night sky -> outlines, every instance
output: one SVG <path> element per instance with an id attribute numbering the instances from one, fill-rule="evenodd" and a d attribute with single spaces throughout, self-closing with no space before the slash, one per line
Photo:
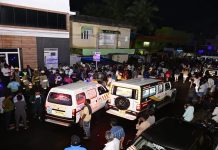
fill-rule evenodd
<path id="1" fill-rule="evenodd" d="M 169 26 L 175 28 L 173 29 L 177 29 L 200 34 L 201 33 L 209 34 L 213 34 L 218 33 L 218 0 L 153 0 L 153 3 L 159 8 L 159 12 L 158 15 L 161 19 L 157 21 L 155 21 L 155 24 L 159 26 Z M 71 0 L 71 10 L 81 11 L 83 7 L 88 1 L 92 1 L 101 2 L 101 0 Z"/>

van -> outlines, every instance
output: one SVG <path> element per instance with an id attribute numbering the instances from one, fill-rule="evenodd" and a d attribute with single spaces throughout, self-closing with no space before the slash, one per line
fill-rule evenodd
<path id="1" fill-rule="evenodd" d="M 69 84 L 56 87 L 52 88 L 49 92 L 46 99 L 45 108 L 46 112 L 45 117 L 45 121 L 48 122 L 64 126 L 70 126 L 74 123 L 78 123 L 80 119 L 80 111 L 83 109 L 84 105 L 85 99 L 90 99 L 90 104 L 93 113 L 104 107 L 109 98 L 108 95 L 108 91 L 105 87 L 100 84 L 96 83 L 86 83 L 81 81 L 78 82 Z"/>
<path id="2" fill-rule="evenodd" d="M 131 120 L 135 120 L 139 114 L 143 112 L 152 108 L 158 109 L 164 106 L 169 103 L 171 103 L 175 101 L 176 93 L 176 89 L 172 87 L 171 82 L 165 82 L 161 80 L 157 79 L 153 79 L 138 78 L 136 79 L 125 80 L 123 81 L 112 82 L 110 89 L 109 96 L 110 96 L 110 100 L 108 103 L 108 109 L 106 112 L 110 114 L 114 115 Z"/>

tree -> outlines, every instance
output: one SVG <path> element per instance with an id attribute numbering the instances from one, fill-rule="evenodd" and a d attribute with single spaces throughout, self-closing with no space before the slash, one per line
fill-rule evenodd
<path id="1" fill-rule="evenodd" d="M 82 12 L 87 15 L 98 17 L 108 18 L 111 19 L 119 21 L 123 21 L 124 19 L 124 14 L 126 10 L 127 5 L 129 5 L 129 1 L 131 0 L 102 0 L 102 3 L 97 3 L 91 2 L 93 3 L 87 3 L 84 8 Z"/>
<path id="2" fill-rule="evenodd" d="M 87 3 L 83 10 L 83 13 L 87 15 L 112 19 L 121 22 L 127 22 L 131 25 L 134 25 L 138 30 L 136 31 L 147 34 L 154 30 L 155 26 L 152 19 L 157 18 L 154 14 L 160 10 L 155 6 L 154 6 L 152 2 L 148 0 L 102 0 L 102 3 L 97 3 L 91 2 L 93 3 Z"/>
<path id="3" fill-rule="evenodd" d="M 154 31 L 155 26 L 152 21 L 152 19 L 156 18 L 155 13 L 156 13 L 160 10 L 155 6 L 154 6 L 152 2 L 147 0 L 134 0 L 132 5 L 127 8 L 127 13 L 125 15 L 127 20 L 138 28 L 138 31 L 143 33 L 148 32 Z"/>

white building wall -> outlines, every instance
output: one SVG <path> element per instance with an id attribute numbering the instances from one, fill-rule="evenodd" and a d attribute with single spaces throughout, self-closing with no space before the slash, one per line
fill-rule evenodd
<path id="1" fill-rule="evenodd" d="M 27 7 L 39 9 L 54 11 L 65 13 L 69 13 L 70 11 L 70 0 L 0 0 L 0 3 L 14 5 L 25 7 Z"/>

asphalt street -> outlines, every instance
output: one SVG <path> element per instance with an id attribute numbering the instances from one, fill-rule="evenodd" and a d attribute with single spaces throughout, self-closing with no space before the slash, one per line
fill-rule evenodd
<path id="1" fill-rule="evenodd" d="M 18 132 L 13 129 L 5 133 L 1 133 L 0 140 L 0 150 L 12 150 L 16 149 L 23 150 L 62 150 L 66 147 L 70 145 L 70 138 L 72 134 L 76 134 L 82 137 L 83 135 L 83 130 L 79 125 L 75 125 L 71 127 L 64 127 L 45 122 L 39 121 L 40 120 L 29 119 L 29 124 L 28 122 L 29 130 L 21 130 Z M 104 137 L 105 131 L 111 128 L 109 124 L 110 120 L 113 116 L 105 113 L 105 109 L 103 109 L 93 114 L 91 125 L 91 140 L 82 140 L 81 144 L 89 150 L 102 150 L 106 141 Z M 161 109 L 156 111 L 155 115 L 157 120 L 165 116 L 170 116 L 181 117 L 184 111 L 183 106 L 186 102 L 188 89 L 188 83 L 184 84 L 180 83 L 176 83 L 175 86 L 178 92 L 177 93 L 176 102 L 168 105 Z M 121 118 L 116 117 L 121 125 L 124 129 L 126 133 L 125 141 L 124 143 L 126 144 L 134 138 L 136 132 L 135 127 L 136 121 L 131 121 Z M 196 114 L 198 115 L 197 118 L 202 118 L 203 111 L 198 110 Z"/>

